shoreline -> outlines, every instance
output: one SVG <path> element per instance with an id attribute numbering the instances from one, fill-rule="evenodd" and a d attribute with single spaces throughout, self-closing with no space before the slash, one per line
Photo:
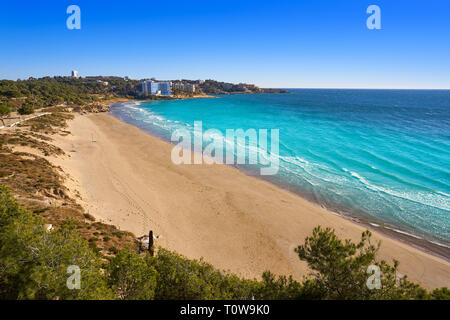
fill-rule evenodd
<path id="1" fill-rule="evenodd" d="M 296 196 L 300 197 L 304 200 L 335 215 L 368 229 L 372 231 L 379 232 L 392 239 L 406 244 L 420 250 L 425 253 L 430 254 L 445 261 L 450 262 L 450 247 L 438 242 L 438 240 L 428 238 L 416 235 L 399 227 L 371 217 L 363 216 L 364 212 L 358 215 L 358 212 L 352 212 L 348 210 L 326 206 L 306 195 L 296 188 L 283 183 L 278 180 L 273 179 L 269 176 L 266 177 L 255 174 L 249 169 L 235 165 L 222 164 L 226 166 L 239 171 L 247 176 L 267 182 Z M 132 123 L 128 122 L 114 114 L 109 114 L 121 121 L 138 128 L 149 135 L 172 145 L 174 145 L 171 141 L 167 140 L 164 136 L 150 130 L 146 130 Z M 122 102 L 111 103 L 109 107 L 120 107 Z M 138 100 L 130 100 L 125 102 L 142 102 Z"/>
<path id="2" fill-rule="evenodd" d="M 251 177 L 268 182 L 279 188 L 298 196 L 314 205 L 351 222 L 364 227 L 371 231 L 376 231 L 394 240 L 399 241 L 415 248 L 423 252 L 444 260 L 450 263 L 450 247 L 440 243 L 438 243 L 426 238 L 412 234 L 407 231 L 402 230 L 398 227 L 374 218 L 360 216 L 356 213 L 349 212 L 344 209 L 341 210 L 328 207 L 310 198 L 302 193 L 302 192 L 276 181 L 272 181 L 269 179 L 265 179 L 257 175 L 252 175 L 242 169 L 236 168 Z"/>
<path id="3" fill-rule="evenodd" d="M 212 98 L 218 98 L 218 96 L 214 95 L 195 95 L 191 96 L 151 96 L 155 98 L 151 99 L 141 99 L 143 100 L 136 99 L 125 99 L 121 101 L 119 100 L 108 100 L 103 103 L 110 105 L 109 106 L 116 104 L 119 104 L 125 102 L 143 102 L 160 101 L 164 101 L 185 100 L 197 99 Z"/>
<path id="4" fill-rule="evenodd" d="M 150 228 L 163 237 L 156 244 L 174 250 L 191 258 L 203 258 L 215 266 L 249 278 L 260 277 L 263 271 L 270 270 L 276 274 L 292 275 L 298 279 L 307 274 L 308 270 L 305 263 L 300 261 L 292 250 L 311 234 L 314 225 L 331 226 L 342 238 L 359 239 L 361 232 L 367 228 L 324 209 L 288 191 L 281 189 L 266 181 L 249 176 L 234 168 L 222 165 L 204 166 L 174 166 L 167 157 L 170 152 L 172 145 L 108 114 L 93 114 L 86 116 L 78 116 L 68 123 L 72 136 L 58 138 L 58 145 L 65 150 L 75 149 L 70 158 L 57 161 L 72 178 L 68 183 L 71 190 L 79 190 L 82 196 L 81 205 L 97 218 L 139 235 L 147 233 Z M 379 255 L 390 263 L 394 258 L 400 261 L 400 272 L 428 288 L 450 286 L 450 266 L 448 262 L 384 235 L 377 230 L 373 234 L 375 240 L 384 240 Z M 91 141 L 92 131 L 97 142 Z"/>

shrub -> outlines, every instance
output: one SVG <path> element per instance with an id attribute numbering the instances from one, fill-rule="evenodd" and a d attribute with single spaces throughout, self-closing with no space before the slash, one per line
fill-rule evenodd
<path id="1" fill-rule="evenodd" d="M 314 291 L 319 294 L 321 299 L 422 299 L 427 297 L 425 290 L 407 280 L 406 276 L 400 279 L 397 274 L 398 262 L 394 261 L 393 267 L 384 261 L 376 261 L 376 255 L 381 243 L 374 244 L 370 242 L 371 234 L 368 230 L 362 233 L 361 242 L 355 243 L 349 240 L 342 241 L 335 235 L 334 230 L 329 228 L 323 229 L 319 226 L 314 229 L 312 236 L 306 238 L 304 245 L 300 245 L 296 250 L 300 259 L 306 261 L 312 270 L 314 279 L 312 283 L 315 287 Z M 381 289 L 369 289 L 366 283 L 368 279 L 367 269 L 372 265 L 378 266 L 380 270 Z"/>
<path id="2" fill-rule="evenodd" d="M 18 113 L 22 115 L 28 115 L 34 113 L 34 109 L 31 105 L 27 104 L 23 104 L 18 110 Z"/>
<path id="3" fill-rule="evenodd" d="M 145 261 L 133 250 L 131 248 L 127 248 L 120 251 L 115 258 L 112 259 L 108 268 L 109 274 L 109 283 L 114 289 L 120 299 L 131 300 L 141 299 L 142 300 L 148 300 L 154 298 L 156 283 L 156 270 L 152 267 L 147 265 Z"/>
<path id="4" fill-rule="evenodd" d="M 11 109 L 8 106 L 4 105 L 0 105 L 0 117 L 6 116 L 10 114 L 11 113 Z"/>
<path id="5" fill-rule="evenodd" d="M 114 297 L 106 285 L 106 281 L 100 271 L 100 259 L 89 247 L 86 241 L 78 236 L 73 225 L 65 222 L 57 231 L 47 232 L 44 228 L 44 221 L 38 216 L 22 208 L 12 197 L 7 188 L 0 186 L 0 241 L 2 245 L 0 249 L 0 299 L 52 299 L 56 297 L 63 299 L 110 299 Z M 81 285 L 82 290 L 70 290 L 67 286 L 67 268 L 72 265 L 80 266 L 82 276 Z"/>
<path id="6" fill-rule="evenodd" d="M 433 290 L 431 293 L 431 298 L 437 300 L 450 300 L 450 290 L 447 288 L 443 287 L 443 288 Z"/>
<path id="7" fill-rule="evenodd" d="M 86 219 L 91 221 L 95 221 L 95 216 L 94 218 L 91 214 L 87 213 L 84 213 L 83 215 Z"/>
<path id="8" fill-rule="evenodd" d="M 147 263 L 157 271 L 157 282 L 155 294 L 155 299 L 190 299 L 194 300 L 203 299 L 251 299 L 258 290 L 258 281 L 241 279 L 234 275 L 219 271 L 209 264 L 201 260 L 190 260 L 176 253 L 160 248 L 156 257 L 146 256 Z"/>

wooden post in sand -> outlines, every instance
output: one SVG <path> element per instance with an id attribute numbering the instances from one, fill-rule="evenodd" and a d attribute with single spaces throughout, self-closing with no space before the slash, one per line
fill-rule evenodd
<path id="1" fill-rule="evenodd" d="M 148 250 L 151 256 L 153 257 L 154 255 L 154 243 L 153 232 L 151 229 L 149 232 L 149 237 Z"/>

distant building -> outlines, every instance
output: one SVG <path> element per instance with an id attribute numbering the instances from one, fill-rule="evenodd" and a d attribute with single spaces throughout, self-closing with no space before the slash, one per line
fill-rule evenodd
<path id="1" fill-rule="evenodd" d="M 196 85 L 189 83 L 181 81 L 177 81 L 179 82 L 174 82 L 172 86 L 174 90 L 175 89 L 192 93 L 195 93 L 196 89 Z"/>
<path id="2" fill-rule="evenodd" d="M 247 91 L 254 90 L 258 90 L 258 87 L 256 85 L 252 84 L 243 83 L 239 83 L 238 87 L 243 90 Z"/>
<path id="3" fill-rule="evenodd" d="M 173 82 L 172 85 L 172 89 L 177 90 L 183 90 L 184 86 L 182 82 L 180 82 L 176 81 L 178 82 Z"/>
<path id="4" fill-rule="evenodd" d="M 72 74 L 72 78 L 78 79 L 79 78 L 79 74 L 78 71 L 74 70 L 73 70 L 71 74 Z"/>
<path id="5" fill-rule="evenodd" d="M 171 94 L 171 82 L 169 81 L 165 81 L 159 82 L 152 80 L 147 80 L 138 84 L 137 88 L 138 90 L 139 95 L 162 95 L 167 96 Z"/>
<path id="6" fill-rule="evenodd" d="M 124 78 L 125 80 L 129 80 L 132 79 L 128 76 L 125 76 Z"/>
<path id="7" fill-rule="evenodd" d="M 193 93 L 195 93 L 196 89 L 196 85 L 192 84 L 189 84 L 189 83 L 185 85 L 185 91 Z"/>

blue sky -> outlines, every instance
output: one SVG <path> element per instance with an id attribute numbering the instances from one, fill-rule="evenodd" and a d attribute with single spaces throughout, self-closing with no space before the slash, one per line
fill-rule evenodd
<path id="1" fill-rule="evenodd" d="M 91 0 L 19 1 L 3 0 L 0 7 L 0 79 L 11 79 L 59 75 L 68 75 L 72 69 L 78 70 L 81 76 L 92 75 L 128 75 L 134 78 L 180 79 L 215 79 L 223 81 L 254 83 L 262 87 L 313 88 L 450 88 L 450 0 L 391 0 L 385 1 L 371 0 L 251 1 L 240 0 L 216 1 L 115 1 Z M 66 8 L 74 3 L 81 8 L 81 30 L 68 30 L 66 26 Z M 366 27 L 367 7 L 376 3 L 381 9 L 382 30 L 370 30 Z"/>

